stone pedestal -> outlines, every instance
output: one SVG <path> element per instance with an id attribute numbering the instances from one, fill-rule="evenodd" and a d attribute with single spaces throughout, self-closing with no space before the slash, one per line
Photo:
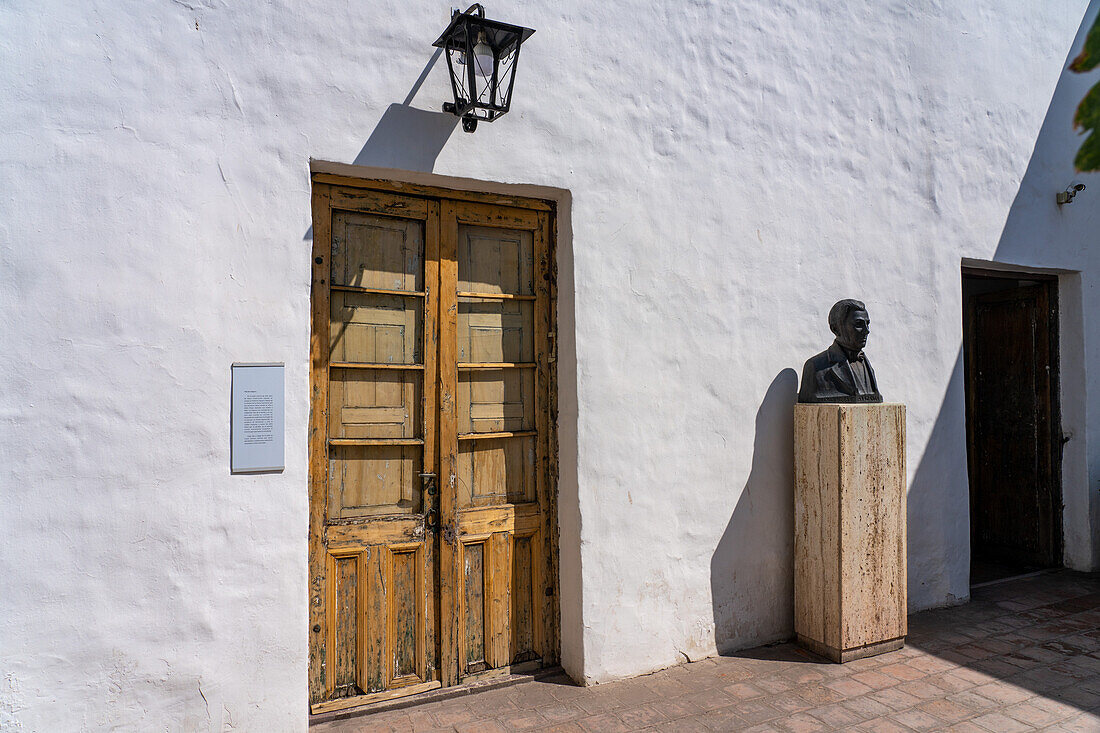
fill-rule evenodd
<path id="1" fill-rule="evenodd" d="M 796 404 L 794 417 L 795 475 L 795 628 L 799 644 L 836 662 L 844 662 L 901 648 L 907 631 L 906 584 L 905 405 L 899 404 Z"/>

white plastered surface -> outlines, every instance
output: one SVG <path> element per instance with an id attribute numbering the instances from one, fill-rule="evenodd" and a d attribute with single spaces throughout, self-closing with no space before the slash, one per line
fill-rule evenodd
<path id="1" fill-rule="evenodd" d="M 803 360 L 828 344 L 825 313 L 839 296 L 865 299 L 874 323 L 869 353 L 887 399 L 908 404 L 910 608 L 958 602 L 967 597 L 968 526 L 960 351 L 962 258 L 1081 272 L 1063 276 L 1063 406 L 1068 430 L 1065 479 L 1067 563 L 1095 570 L 1100 451 L 1100 386 L 1083 365 L 1098 362 L 1096 271 L 1099 181 L 1062 210 L 1052 199 L 1073 177 L 1072 108 L 1099 76 L 1062 74 L 1089 3 L 1082 0 L 897 4 L 748 0 L 739 3 L 499 2 L 488 14 L 538 29 L 523 53 L 513 112 L 467 136 L 436 112 L 449 93 L 442 62 L 414 89 L 448 17 L 447 5 L 417 0 L 368 4 L 172 2 L 10 2 L 0 9 L 0 344 L 0 533 L 0 729 L 30 731 L 124 729 L 289 730 L 306 727 L 309 157 L 567 189 L 572 193 L 571 236 L 563 244 L 562 355 L 562 661 L 575 678 L 596 683 L 791 635 L 790 406 Z M 236 360 L 286 362 L 286 470 L 279 475 L 230 476 L 228 451 L 230 364 Z"/>

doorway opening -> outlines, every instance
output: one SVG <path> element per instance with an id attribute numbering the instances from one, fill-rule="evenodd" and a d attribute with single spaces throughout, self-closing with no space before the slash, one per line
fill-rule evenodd
<path id="1" fill-rule="evenodd" d="M 971 585 L 977 585 L 1062 565 L 1061 423 L 1059 410 L 1057 280 L 1055 276 L 964 268 L 962 275 L 966 418 L 971 533 Z"/>

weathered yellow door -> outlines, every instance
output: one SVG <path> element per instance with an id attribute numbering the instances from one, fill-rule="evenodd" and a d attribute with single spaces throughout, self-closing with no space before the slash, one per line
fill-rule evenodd
<path id="1" fill-rule="evenodd" d="M 445 571 L 455 571 L 448 621 L 457 622 L 456 664 L 445 670 L 460 679 L 540 666 L 555 656 L 551 649 L 554 598 L 548 497 L 549 371 L 550 324 L 548 226 L 546 213 L 460 202 L 444 202 L 442 222 L 441 345 L 441 476 L 450 488 L 442 509 L 446 529 L 456 529 L 456 545 L 445 542 L 440 555 Z"/>
<path id="2" fill-rule="evenodd" d="M 551 270 L 548 211 L 452 200 L 438 195 L 414 196 L 327 183 L 315 179 L 311 360 L 310 480 L 310 697 L 313 713 L 414 693 L 484 675 L 534 668 L 557 661 L 557 611 L 551 469 Z"/>
<path id="3" fill-rule="evenodd" d="M 437 687 L 434 623 L 435 576 L 431 524 L 435 515 L 436 413 L 435 405 L 438 256 L 437 252 L 438 204 L 421 199 L 318 186 L 314 198 L 313 332 L 311 339 L 311 527 L 310 548 L 311 698 L 315 713 L 365 695 L 394 695 Z"/>

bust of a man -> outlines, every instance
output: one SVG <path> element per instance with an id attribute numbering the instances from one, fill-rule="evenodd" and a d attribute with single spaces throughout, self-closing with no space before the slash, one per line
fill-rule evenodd
<path id="1" fill-rule="evenodd" d="M 863 351 L 870 331 L 870 321 L 864 302 L 852 299 L 844 299 L 833 305 L 828 316 L 829 327 L 837 338 L 829 348 L 808 360 L 804 367 L 798 401 L 804 403 L 831 403 L 882 402 L 874 372 Z"/>

